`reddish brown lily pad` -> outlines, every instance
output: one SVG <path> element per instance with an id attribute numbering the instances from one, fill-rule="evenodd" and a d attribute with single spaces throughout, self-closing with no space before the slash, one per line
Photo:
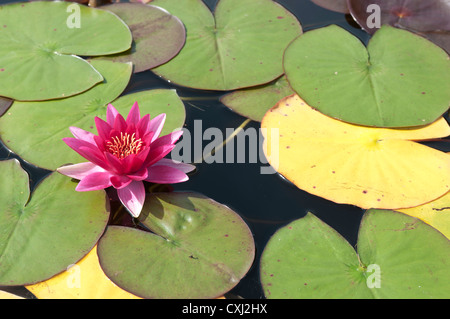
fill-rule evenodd
<path id="1" fill-rule="evenodd" d="M 144 71 L 158 66 L 172 59 L 181 49 L 185 42 L 185 29 L 183 24 L 179 19 L 163 9 L 152 5 L 148 5 L 140 3 L 115 3 L 101 8 L 112 12 L 119 16 L 129 27 L 133 37 L 133 41 L 130 49 L 122 53 L 101 58 L 121 62 L 133 62 L 134 66 L 134 73 Z"/>
<path id="2" fill-rule="evenodd" d="M 2 97 L 0 97 L 0 116 L 2 116 L 9 108 L 13 102 L 13 100 L 8 98 Z"/>
<path id="3" fill-rule="evenodd" d="M 351 14 L 360 26 L 368 33 L 372 34 L 378 29 L 372 26 L 371 22 L 376 18 L 370 15 L 377 14 L 373 9 L 368 9 L 368 5 L 379 6 L 379 25 L 387 24 L 399 28 L 409 30 L 427 38 L 443 48 L 448 52 L 450 51 L 450 4 L 448 0 L 411 0 L 407 1 L 403 0 L 393 0 L 389 1 L 377 0 L 348 0 L 348 6 Z"/>
<path id="4" fill-rule="evenodd" d="M 310 0 L 314 3 L 319 6 L 332 11 L 343 13 L 349 13 L 349 12 L 346 0 Z"/>

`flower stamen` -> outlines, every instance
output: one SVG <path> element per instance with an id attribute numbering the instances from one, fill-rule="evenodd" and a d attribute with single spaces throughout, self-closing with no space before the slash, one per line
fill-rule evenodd
<path id="1" fill-rule="evenodd" d="M 141 150 L 143 143 L 141 139 L 136 139 L 134 132 L 130 137 L 130 134 L 121 132 L 120 136 L 114 136 L 110 140 L 106 142 L 107 151 L 112 154 L 117 158 L 122 159 L 132 154 L 138 154 Z"/>

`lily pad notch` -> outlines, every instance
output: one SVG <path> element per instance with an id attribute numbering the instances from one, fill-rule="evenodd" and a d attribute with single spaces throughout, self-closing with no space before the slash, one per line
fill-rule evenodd
<path id="1" fill-rule="evenodd" d="M 168 299 L 215 298 L 221 296 L 235 286 L 251 267 L 255 254 L 255 247 L 251 231 L 239 215 L 227 207 L 197 193 L 182 192 L 178 193 L 155 193 L 147 197 L 139 220 L 151 232 L 123 226 L 110 226 L 100 240 L 98 246 L 98 253 L 101 267 L 107 276 L 117 285 L 135 295 L 146 298 Z"/>
<path id="2" fill-rule="evenodd" d="M 0 95 L 11 99 L 27 101 L 57 99 L 75 95 L 87 90 L 103 80 L 102 75 L 88 62 L 78 56 L 91 56 L 112 54 L 122 52 L 130 48 L 132 40 L 132 35 L 127 25 L 116 15 L 110 12 L 64 1 L 39 1 L 35 2 L 8 4 L 0 7 L 0 20 L 3 24 L 0 28 Z M 72 10 L 75 19 L 79 19 L 80 26 L 70 24 Z"/>
<path id="3" fill-rule="evenodd" d="M 306 32 L 291 43 L 284 53 L 284 68 L 289 83 L 296 93 L 310 105 L 326 115 L 349 123 L 367 126 L 399 128 L 404 127 L 424 126 L 433 122 L 443 115 L 449 108 L 450 94 L 450 59 L 445 51 L 424 38 L 407 31 L 384 25 L 371 38 L 367 48 L 354 36 L 347 31 L 335 25 Z"/>

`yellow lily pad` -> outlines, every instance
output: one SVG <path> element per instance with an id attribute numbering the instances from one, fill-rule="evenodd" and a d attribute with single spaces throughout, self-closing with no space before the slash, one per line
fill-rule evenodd
<path id="1" fill-rule="evenodd" d="M 77 263 L 68 268 L 67 270 L 47 280 L 33 285 L 25 287 L 39 299 L 138 299 L 140 298 L 116 286 L 103 272 L 100 266 L 97 255 L 97 246 L 95 246 L 86 256 Z"/>
<path id="2" fill-rule="evenodd" d="M 0 291 L 0 299 L 24 299 L 23 297 L 10 293 L 6 291 Z"/>
<path id="3" fill-rule="evenodd" d="M 298 95 L 292 95 L 283 99 L 264 116 L 261 126 L 265 137 L 264 150 L 270 164 L 281 174 L 302 190 L 338 203 L 351 204 L 367 209 L 372 208 L 397 209 L 417 206 L 436 199 L 449 191 L 450 183 L 450 157 L 445 153 L 415 142 L 421 140 L 444 137 L 450 135 L 450 128 L 446 121 L 442 118 L 427 126 L 411 128 L 395 129 L 367 127 L 346 123 L 326 116 L 307 105 Z"/>
<path id="4" fill-rule="evenodd" d="M 436 229 L 450 239 L 450 192 L 441 197 L 431 202 L 419 206 L 406 209 L 397 210 L 403 213 L 420 219 Z"/>

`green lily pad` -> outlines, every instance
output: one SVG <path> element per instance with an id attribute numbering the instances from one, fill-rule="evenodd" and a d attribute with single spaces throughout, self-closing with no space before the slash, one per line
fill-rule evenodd
<path id="1" fill-rule="evenodd" d="M 148 298 L 212 298 L 220 296 L 235 286 L 248 271 L 254 259 L 255 249 L 251 232 L 241 218 L 229 208 L 201 195 L 193 193 L 159 193 L 147 197 L 140 219 L 140 221 L 154 233 L 121 226 L 109 226 L 98 245 L 98 252 L 100 263 L 106 275 L 120 287 L 136 295 Z"/>
<path id="2" fill-rule="evenodd" d="M 108 61 L 96 60 L 91 62 L 106 77 L 104 82 L 81 94 L 69 98 L 51 101 L 29 102 L 14 102 L 8 111 L 0 119 L 0 135 L 5 145 L 11 150 L 25 160 L 37 166 L 51 170 L 55 169 L 65 164 L 83 162 L 87 161 L 77 153 L 73 151 L 61 140 L 65 137 L 72 137 L 69 127 L 74 126 L 97 134 L 94 121 L 95 115 L 106 120 L 106 108 L 108 103 L 112 103 L 120 113 L 126 116 L 134 103 L 138 101 L 141 115 L 149 114 L 154 117 L 161 113 L 167 113 L 166 124 L 161 134 L 167 134 L 184 125 L 185 113 L 184 105 L 174 90 L 156 90 L 144 91 L 127 95 L 116 99 L 121 94 L 128 84 L 132 71 L 131 63 L 120 63 Z"/>
<path id="3" fill-rule="evenodd" d="M 283 98 L 295 93 L 290 87 L 285 76 L 283 76 L 272 82 L 264 85 L 235 91 L 227 94 L 221 97 L 220 101 L 235 112 L 254 121 L 260 122 L 269 109 L 273 107 Z"/>
<path id="4" fill-rule="evenodd" d="M 91 64 L 75 55 L 86 56 L 111 54 L 121 52 L 130 48 L 132 39 L 131 33 L 126 24 L 115 15 L 110 12 L 62 1 L 54 2 L 37 2 L 8 4 L 0 7 L 0 95 L 18 100 L 43 100 L 61 98 L 71 96 L 84 91 L 103 80 L 102 76 Z"/>
<path id="5" fill-rule="evenodd" d="M 45 280 L 62 271 L 79 260 L 92 249 L 105 229 L 109 216 L 109 202 L 104 191 L 82 192 L 75 192 L 76 184 L 66 177 L 58 173 L 54 173 L 44 179 L 37 187 L 30 196 L 28 175 L 21 167 L 17 160 L 0 161 L 0 229 L 0 285 L 22 285 L 34 283 Z"/>
<path id="6" fill-rule="evenodd" d="M 163 0 L 154 0 L 152 4 L 164 8 L 181 19 L 185 25 L 187 33 L 187 37 L 185 45 L 178 55 L 167 63 L 153 69 L 155 73 L 176 84 L 200 89 L 215 90 L 232 90 L 267 83 L 277 78 L 283 73 L 282 62 L 283 53 L 288 44 L 302 32 L 300 24 L 292 14 L 276 2 L 269 0 L 249 0 L 244 3 L 240 0 L 219 0 L 213 15 L 201 0 L 181 0 L 177 1 Z"/>
<path id="7" fill-rule="evenodd" d="M 293 89 L 310 105 L 326 115 L 348 122 L 361 125 L 383 127 L 405 127 L 425 125 L 431 123 L 441 116 L 449 108 L 450 94 L 450 61 L 445 51 L 427 40 L 410 32 L 384 25 L 374 34 L 367 48 L 355 37 L 340 27 L 332 25 L 323 28 L 310 31 L 299 37 L 285 50 L 284 65 L 287 78 Z"/>
<path id="8" fill-rule="evenodd" d="M 418 219 L 395 211 L 369 210 L 364 215 L 361 223 L 357 245 L 358 254 L 345 239 L 329 226 L 310 213 L 278 230 L 269 241 L 264 250 L 261 259 L 261 279 L 266 298 L 427 298 L 448 298 L 450 295 L 448 290 L 450 258 L 449 240 L 438 231 Z"/>
<path id="9" fill-rule="evenodd" d="M 122 53 L 103 57 L 101 58 L 120 62 L 133 62 L 134 68 L 133 72 L 138 73 L 158 66 L 168 61 L 176 55 L 184 45 L 186 33 L 183 23 L 176 17 L 164 10 L 155 6 L 136 3 L 118 3 L 110 5 L 103 6 L 102 9 L 110 11 L 119 16 L 129 27 L 133 36 L 132 48 Z"/>

